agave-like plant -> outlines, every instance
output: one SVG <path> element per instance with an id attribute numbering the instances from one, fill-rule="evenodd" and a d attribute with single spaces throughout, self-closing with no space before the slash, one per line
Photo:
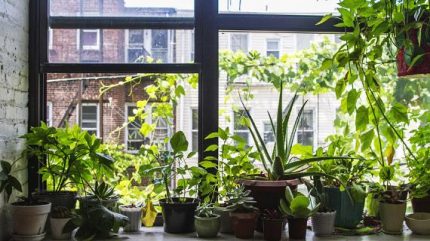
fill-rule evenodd
<path id="1" fill-rule="evenodd" d="M 276 124 L 274 122 L 272 117 L 268 111 L 268 114 L 273 132 L 275 136 L 275 143 L 272 154 L 270 154 L 257 127 L 253 118 L 243 102 L 242 98 L 240 98 L 241 103 L 250 121 L 250 125 L 247 125 L 259 154 L 264 168 L 267 173 L 268 180 L 293 179 L 308 176 L 326 176 L 330 178 L 334 178 L 323 173 L 317 172 L 305 172 L 307 165 L 314 162 L 332 159 L 353 159 L 350 157 L 339 157 L 321 156 L 302 159 L 295 157 L 291 157 L 291 154 L 294 142 L 294 138 L 298 129 L 305 106 L 307 101 L 304 102 L 299 111 L 296 117 L 290 133 L 288 124 L 291 117 L 294 104 L 298 98 L 297 94 L 290 100 L 284 111 L 282 102 L 283 96 L 283 88 L 281 83 L 278 106 Z"/>

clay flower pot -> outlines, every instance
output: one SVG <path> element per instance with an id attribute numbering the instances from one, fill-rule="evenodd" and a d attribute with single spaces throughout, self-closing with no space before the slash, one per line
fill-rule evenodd
<path id="1" fill-rule="evenodd" d="M 27 238 L 27 240 L 42 240 L 45 235 L 45 228 L 48 216 L 50 212 L 51 208 L 51 203 L 45 203 L 43 202 L 36 205 L 29 205 L 24 202 L 16 202 L 11 204 L 11 213 L 12 219 L 13 235 L 16 236 L 15 239 L 20 239 Z M 33 239 L 29 238 L 33 237 Z"/>
<path id="2" fill-rule="evenodd" d="M 196 231 L 199 238 L 214 238 L 218 236 L 218 233 L 220 229 L 220 216 L 218 215 L 213 216 L 215 217 L 203 217 L 195 216 L 195 223 L 194 221 Z"/>
<path id="3" fill-rule="evenodd" d="M 412 200 L 411 200 L 414 213 L 423 212 L 425 212 L 430 213 L 430 196 L 425 196 L 427 197 L 419 198 L 412 198 Z"/>
<path id="4" fill-rule="evenodd" d="M 414 234 L 423 235 L 430 235 L 430 213 L 427 213 L 424 212 L 420 213 L 414 213 L 406 216 L 406 223 L 409 228 Z"/>
<path id="5" fill-rule="evenodd" d="M 243 213 L 231 212 L 230 214 L 232 218 L 233 226 L 233 231 L 236 237 L 242 239 L 250 239 L 254 237 L 254 232 L 256 224 L 257 218 L 257 214 L 254 212 Z"/>
<path id="6" fill-rule="evenodd" d="M 306 237 L 307 226 L 307 222 L 308 218 L 296 218 L 289 216 L 288 219 L 288 227 L 289 239 L 295 239 L 304 240 Z"/>
<path id="7" fill-rule="evenodd" d="M 50 221 L 50 227 L 52 239 L 57 240 L 70 240 L 71 238 L 71 232 L 62 233 L 65 226 L 71 219 L 72 218 L 52 218 L 51 216 Z"/>
<path id="8" fill-rule="evenodd" d="M 314 214 L 311 218 L 312 224 L 312 229 L 316 236 L 328 236 L 334 233 L 335 229 L 334 227 L 336 215 L 336 211 L 331 211 L 333 212 L 318 212 Z"/>
<path id="9" fill-rule="evenodd" d="M 128 217 L 129 218 L 129 222 L 128 223 L 124 228 L 124 232 L 139 232 L 140 230 L 141 224 L 142 208 L 128 205 L 123 205 L 119 207 L 120 211 L 120 213 Z"/>
<path id="10" fill-rule="evenodd" d="M 224 207 L 215 207 L 214 209 L 214 213 L 220 216 L 220 232 L 223 233 L 229 234 L 233 234 L 233 229 L 232 218 L 230 215 L 231 210 L 228 209 Z"/>
<path id="11" fill-rule="evenodd" d="M 263 218 L 263 226 L 264 236 L 264 240 L 273 241 L 277 241 L 281 240 L 282 234 L 284 227 L 285 222 L 283 218 L 279 219 L 277 219 Z"/>
<path id="12" fill-rule="evenodd" d="M 384 232 L 388 234 L 401 234 L 403 231 L 403 222 L 405 218 L 406 206 L 406 202 L 397 203 L 393 204 L 392 203 L 380 202 L 379 211 L 381 219 L 383 233 Z"/>

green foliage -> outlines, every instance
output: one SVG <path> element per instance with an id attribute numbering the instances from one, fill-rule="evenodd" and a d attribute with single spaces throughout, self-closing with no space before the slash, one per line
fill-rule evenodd
<path id="1" fill-rule="evenodd" d="M 409 172 L 408 176 L 409 178 L 409 183 L 412 185 L 411 196 L 419 198 L 421 197 L 425 197 L 430 195 L 430 172 L 429 174 L 430 166 L 430 124 L 427 122 L 422 125 L 416 130 L 414 131 L 414 135 L 409 139 L 413 145 L 412 147 L 418 157 L 416 159 L 408 158 L 408 162 Z"/>
<path id="2" fill-rule="evenodd" d="M 0 173 L 0 193 L 6 192 L 5 193 L 6 202 L 8 202 L 10 198 L 10 197 L 14 190 L 20 192 L 22 192 L 22 186 L 18 179 L 11 174 L 13 165 L 16 161 L 12 164 L 8 162 L 4 161 L 0 161 L 1 170 Z"/>
<path id="3" fill-rule="evenodd" d="M 310 208 L 311 202 L 310 198 L 309 198 L 298 192 L 293 193 L 289 187 L 287 185 L 285 192 L 284 198 L 281 199 L 280 204 L 280 209 L 283 214 L 286 215 L 290 216 L 294 218 L 307 218 L 311 216 L 317 212 L 320 204 L 318 204 L 314 207 L 312 209 Z"/>
<path id="4" fill-rule="evenodd" d="M 98 177 L 106 175 L 112 175 L 113 164 L 114 162 L 111 157 L 100 152 L 101 141 L 97 139 L 95 135 L 91 135 L 87 132 L 80 129 L 77 125 L 72 127 L 60 128 L 49 127 L 44 123 L 39 127 L 32 127 L 29 133 L 23 136 L 27 143 L 27 147 L 26 154 L 30 157 L 35 157 L 41 164 L 39 172 L 42 176 L 43 180 L 48 181 L 48 186 L 54 191 L 60 191 L 69 188 L 76 187 L 83 189 L 86 184 L 92 181 L 95 175 Z"/>
<path id="5" fill-rule="evenodd" d="M 250 190 L 246 190 L 242 185 L 231 190 L 227 193 L 227 204 L 228 204 L 227 208 L 228 210 L 232 210 L 234 212 L 254 212 L 259 210 L 255 206 L 256 202 L 253 197 L 250 196 L 251 191 Z"/>
<path id="6" fill-rule="evenodd" d="M 214 204 L 212 203 L 204 203 L 200 204 L 195 213 L 196 216 L 200 217 L 204 217 L 208 218 L 212 217 L 216 217 L 218 216 L 213 213 L 214 208 Z"/>

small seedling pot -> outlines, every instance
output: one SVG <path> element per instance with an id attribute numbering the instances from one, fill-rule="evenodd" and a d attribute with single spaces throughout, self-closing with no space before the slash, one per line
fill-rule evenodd
<path id="1" fill-rule="evenodd" d="M 139 232 L 140 230 L 141 224 L 142 208 L 140 207 L 135 207 L 124 205 L 123 205 L 119 207 L 120 211 L 120 213 L 128 217 L 129 218 L 129 222 L 128 223 L 124 228 L 124 232 Z"/>
<path id="2" fill-rule="evenodd" d="M 307 224 L 307 222 L 308 218 L 296 218 L 289 216 L 288 219 L 288 228 L 289 238 L 292 239 L 297 239 L 302 240 L 306 238 Z"/>
<path id="3" fill-rule="evenodd" d="M 203 217 L 195 216 L 195 223 L 194 221 L 196 231 L 199 238 L 214 238 L 218 236 L 218 233 L 220 229 L 220 216 L 215 214 L 214 217 Z"/>
<path id="4" fill-rule="evenodd" d="M 334 233 L 334 227 L 336 215 L 336 211 L 331 211 L 333 212 L 318 212 L 314 214 L 311 218 L 312 225 L 312 229 L 316 236 L 328 236 Z"/>
<path id="5" fill-rule="evenodd" d="M 263 218 L 263 224 L 264 240 L 271 241 L 277 241 L 281 240 L 282 234 L 284 227 L 285 223 L 283 218 L 277 219 Z"/>
<path id="6" fill-rule="evenodd" d="M 256 224 L 257 218 L 257 214 L 254 212 L 241 213 L 237 212 L 231 212 L 230 214 L 232 218 L 233 227 L 233 231 L 236 237 L 242 239 L 250 239 L 254 237 L 254 232 Z"/>

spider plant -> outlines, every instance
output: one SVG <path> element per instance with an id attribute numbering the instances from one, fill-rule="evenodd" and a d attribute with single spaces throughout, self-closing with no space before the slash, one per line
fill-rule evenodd
<path id="1" fill-rule="evenodd" d="M 268 114 L 273 132 L 275 136 L 275 141 L 272 154 L 270 154 L 253 118 L 243 102 L 242 97 L 240 100 L 243 107 L 250 122 L 251 123 L 247 125 L 259 154 L 265 171 L 266 171 L 268 180 L 276 180 L 300 178 L 307 176 L 325 176 L 331 178 L 336 178 L 319 172 L 305 172 L 309 163 L 332 159 L 351 159 L 351 157 L 343 157 L 321 156 L 302 159 L 291 155 L 292 152 L 295 136 L 300 123 L 303 112 L 307 102 L 306 100 L 300 108 L 290 132 L 289 131 L 289 123 L 294 105 L 299 96 L 298 97 L 297 92 L 289 102 L 285 109 L 282 102 L 283 98 L 283 88 L 281 83 L 280 88 L 276 124 L 268 111 Z"/>

